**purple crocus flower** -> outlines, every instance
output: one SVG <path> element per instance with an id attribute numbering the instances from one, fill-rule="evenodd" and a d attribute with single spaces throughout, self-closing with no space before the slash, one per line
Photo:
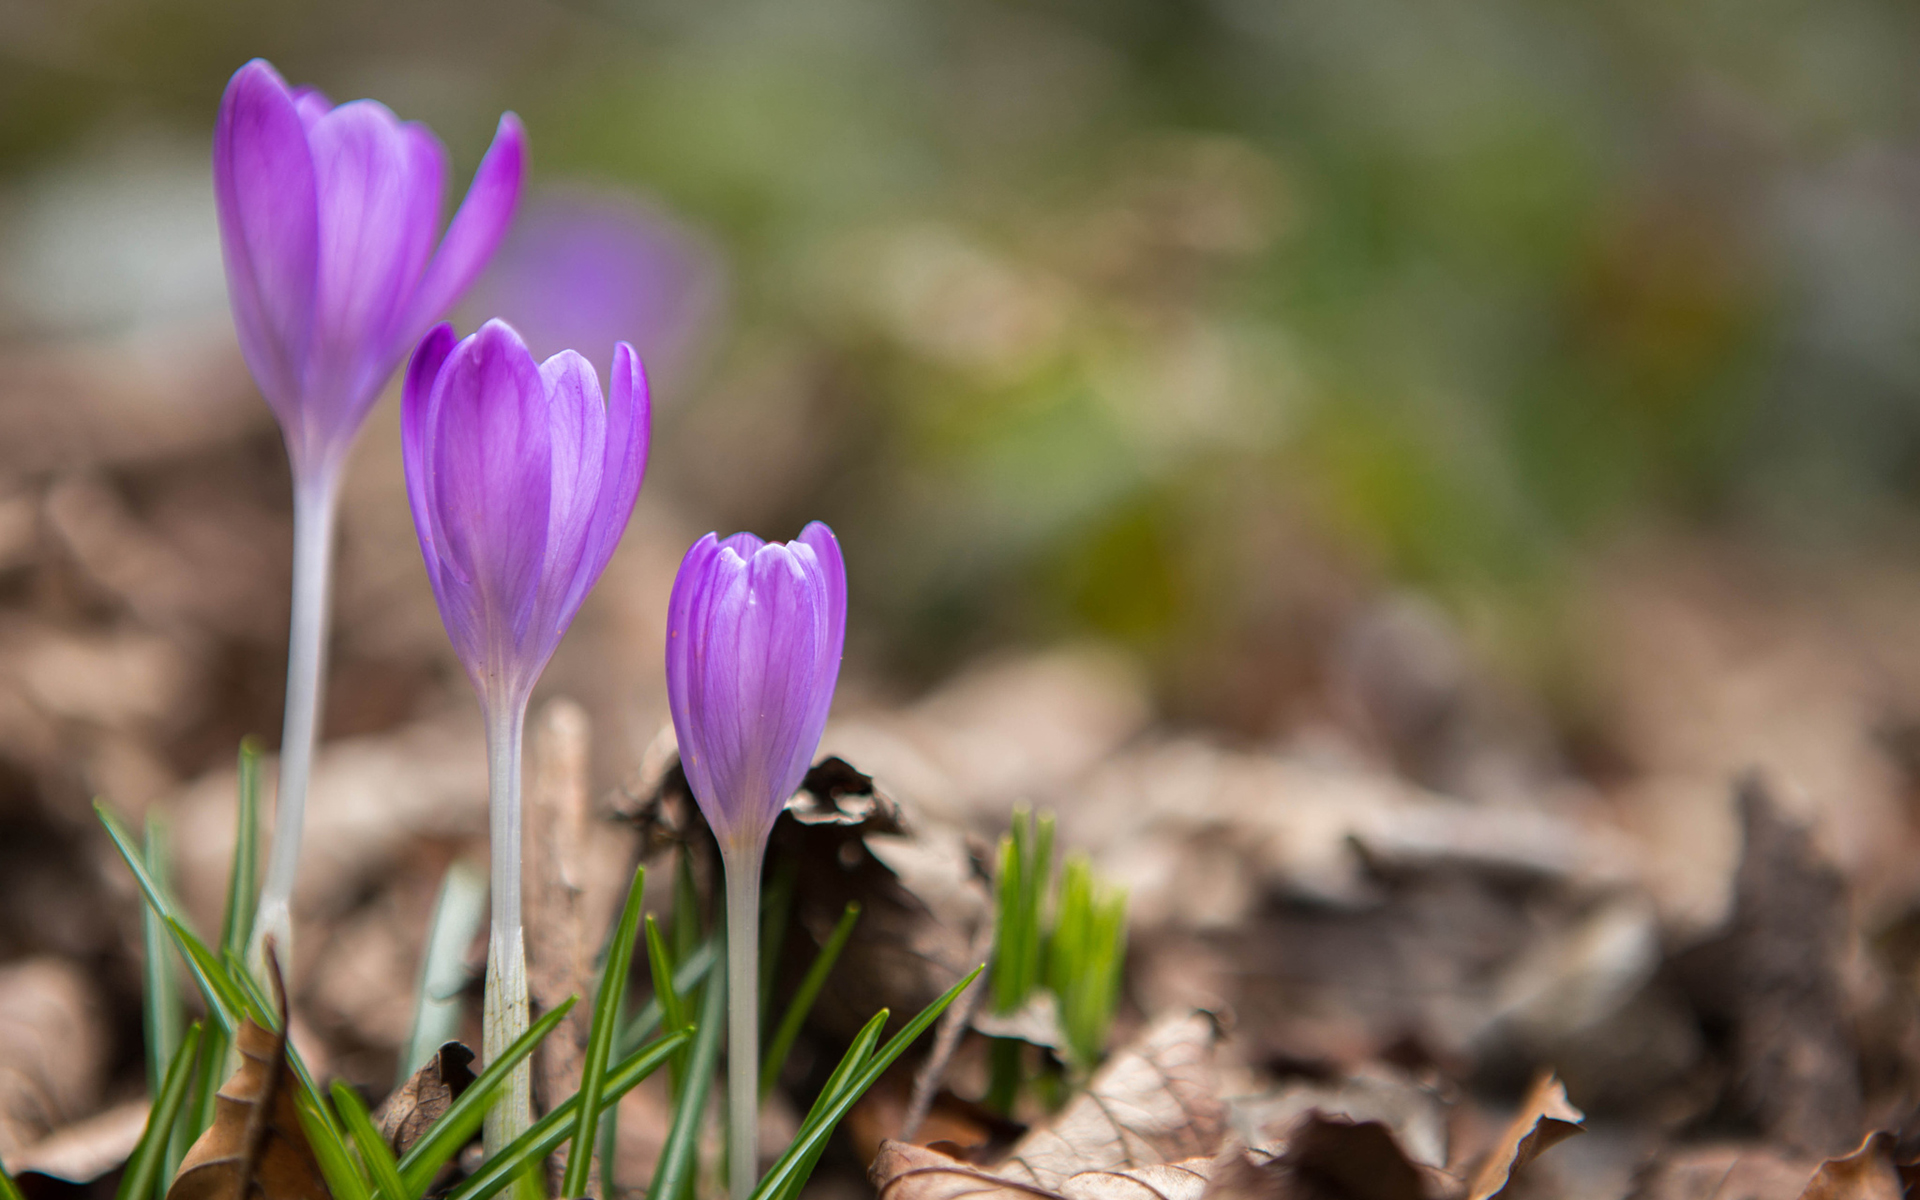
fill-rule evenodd
<path id="1" fill-rule="evenodd" d="M 230 300 L 243 356 L 282 428 L 294 479 L 294 561 L 287 692 L 273 842 L 260 899 L 253 953 L 272 935 L 290 962 L 290 905 L 322 689 L 333 528 L 341 466 L 363 419 L 408 350 L 472 283 L 499 244 L 515 208 L 525 167 L 525 138 L 517 118 L 506 113 L 461 207 L 441 238 L 441 211 L 448 170 L 446 153 L 433 133 L 369 99 L 334 106 L 316 89 L 290 89 L 269 64 L 256 58 L 234 74 L 221 101 L 214 138 L 213 175 Z"/>
<path id="2" fill-rule="evenodd" d="M 689 550 L 678 572 L 669 603 L 666 656 L 668 696 L 684 771 L 722 853 L 727 895 L 729 1020 L 729 1176 L 735 1200 L 745 1200 L 757 1177 L 754 1149 L 757 1124 L 759 887 L 765 846 L 776 816 L 802 782 L 825 727 L 843 652 L 846 612 L 846 573 L 837 541 L 828 526 L 814 521 L 792 543 L 767 543 L 746 532 L 721 540 L 709 532 Z"/>
<path id="3" fill-rule="evenodd" d="M 643 478 L 649 439 L 649 393 L 638 357 L 625 342 L 616 346 L 607 402 L 591 364 L 570 349 L 538 364 L 514 329 L 496 319 L 456 345 L 450 325 L 436 326 L 421 343 L 406 374 L 402 410 L 403 457 L 410 504 L 430 582 L 445 625 L 486 715 L 490 770 L 491 927 L 483 1017 L 483 1055 L 490 1064 L 529 1027 L 521 921 L 521 747 L 528 696 L 626 528 Z M 509 1075 L 501 1101 L 488 1111 L 485 1144 L 493 1154 L 530 1126 L 530 1070 L 524 1062 Z"/>
<path id="4" fill-rule="evenodd" d="M 215 189 L 232 307 L 245 360 L 281 425 L 298 475 L 337 465 L 369 409 L 406 353 L 476 279 L 507 230 L 525 172 L 525 135 L 516 116 L 505 114 L 460 209 L 440 238 L 448 155 L 435 135 L 422 124 L 401 121 L 377 100 L 359 100 L 334 107 L 317 89 L 291 89 L 267 62 L 256 58 L 233 75 L 220 106 L 214 149 Z"/>
<path id="5" fill-rule="evenodd" d="M 747 532 L 721 540 L 709 532 L 688 551 L 677 575 L 669 605 L 666 657 L 668 696 L 683 764 L 694 794 L 722 847 L 749 848 L 763 843 L 783 806 L 798 788 L 817 750 L 835 689 L 843 649 L 846 612 L 845 568 L 836 538 L 825 524 L 813 521 L 792 543 L 766 542 Z"/>
<path id="6" fill-rule="evenodd" d="M 407 373 L 402 410 L 403 451 L 409 498 L 431 585 L 451 641 L 488 711 L 523 702 L 606 564 L 629 520 L 644 474 L 649 438 L 649 394 L 639 358 L 625 342 L 616 346 L 609 397 L 604 401 L 593 366 L 571 349 L 538 364 L 513 328 L 496 319 L 456 345 L 450 325 L 437 326 L 422 342 Z"/>

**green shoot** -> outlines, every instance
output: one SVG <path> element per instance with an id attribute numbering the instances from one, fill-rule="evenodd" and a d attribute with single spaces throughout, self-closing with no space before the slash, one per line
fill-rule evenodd
<path id="1" fill-rule="evenodd" d="M 3 1164 L 0 1164 L 0 1200 L 24 1200 L 24 1197 L 12 1175 Z"/>
<path id="2" fill-rule="evenodd" d="M 483 872 L 461 860 L 450 865 L 437 897 L 426 940 L 418 986 L 415 1012 L 407 1044 L 401 1057 L 396 1086 L 402 1085 L 447 1042 L 457 1037 L 462 1011 L 460 993 L 466 981 L 465 953 L 481 927 L 487 911 L 487 883 Z"/>
<path id="3" fill-rule="evenodd" d="M 604 966 L 583 1065 L 579 1096 L 580 1108 L 575 1138 L 565 1171 L 562 1189 L 562 1198 L 582 1197 L 587 1191 L 599 1116 L 599 1099 L 602 1095 L 634 948 L 644 896 L 645 868 L 641 866 L 636 872 Z"/>
<path id="4" fill-rule="evenodd" d="M 538 1020 L 464 1090 L 447 1111 L 401 1159 L 398 1166 L 408 1198 L 423 1197 L 439 1170 L 470 1140 L 481 1125 L 487 1108 L 509 1075 L 569 1013 L 575 1001 L 571 998 Z"/>
<path id="5" fill-rule="evenodd" d="M 1058 919 L 1049 950 L 1049 983 L 1058 1000 L 1059 1017 L 1070 1062 L 1083 1075 L 1098 1064 L 1118 997 L 1126 948 L 1125 892 L 1097 884 L 1089 861 L 1082 855 L 1068 860 L 1063 873 Z"/>
<path id="6" fill-rule="evenodd" d="M 673 936 L 672 947 L 676 961 L 685 961 L 700 941 L 702 924 L 698 891 L 693 873 L 691 848 L 683 845 L 676 859 L 674 880 L 671 931 Z"/>
<path id="7" fill-rule="evenodd" d="M 569 1098 L 483 1164 L 480 1170 L 453 1190 L 446 1200 L 488 1200 L 509 1185 L 522 1171 L 553 1153 L 573 1132 L 580 1101 L 577 1094 Z M 601 1101 L 603 1110 L 645 1079 L 682 1046 L 689 1036 L 685 1032 L 666 1035 L 628 1057 L 608 1077 Z"/>
<path id="8" fill-rule="evenodd" d="M 760 938 L 759 976 L 760 984 L 758 1000 L 759 1020 L 764 1028 L 771 1009 L 772 988 L 791 913 L 793 894 L 797 877 L 797 865 L 791 855 L 777 862 L 762 899 L 762 920 Z"/>
<path id="9" fill-rule="evenodd" d="M 331 1089 L 336 1109 L 358 1152 L 362 1165 L 373 1180 L 375 1200 L 409 1200 L 390 1148 L 374 1125 L 366 1107 L 358 1093 L 344 1081 L 336 1080 Z"/>
<path id="10" fill-rule="evenodd" d="M 257 901 L 258 817 L 261 770 L 261 753 L 258 743 L 250 737 L 242 740 L 238 760 L 238 800 L 236 834 L 220 943 L 224 949 L 244 956 L 252 937 Z"/>
<path id="11" fill-rule="evenodd" d="M 686 1015 L 683 998 L 676 988 L 672 957 L 652 916 L 648 915 L 645 921 L 646 938 L 650 971 L 656 1001 L 660 1008 L 662 1027 L 668 1034 L 687 1028 L 692 1023 Z M 686 1067 L 687 1052 L 683 1050 L 670 1065 L 670 1093 L 677 1096 L 681 1089 Z"/>
<path id="12" fill-rule="evenodd" d="M 661 996 L 664 990 L 671 990 L 677 1000 L 690 994 L 705 978 L 717 958 L 717 950 L 712 941 L 699 945 L 691 957 L 674 969 L 672 989 L 659 989 L 626 1026 L 621 1035 L 620 1042 L 622 1048 L 636 1047 L 653 1033 L 661 1024 L 664 1014 Z"/>
<path id="13" fill-rule="evenodd" d="M 202 1027 L 197 1021 L 188 1031 L 167 1066 L 160 1089 L 155 1092 L 146 1127 L 129 1159 L 115 1200 L 147 1200 L 166 1184 L 161 1177 L 174 1124 L 185 1101 L 199 1048 Z"/>
<path id="14" fill-rule="evenodd" d="M 881 1049 L 856 1067 L 850 1067 L 852 1051 L 835 1074 L 841 1085 L 824 1091 L 782 1156 L 751 1193 L 751 1200 L 781 1200 L 797 1192 L 832 1132 L 852 1105 L 978 976 L 985 966 L 976 968 L 913 1019 Z M 649 1200 L 672 1200 L 658 1193 L 652 1193 Z"/>
<path id="15" fill-rule="evenodd" d="M 727 980 L 723 971 L 708 979 L 684 1085 L 679 1095 L 669 1133 L 648 1192 L 649 1200 L 679 1200 L 691 1192 L 696 1165 L 697 1137 L 719 1053 L 721 1033 L 726 1024 Z"/>
<path id="16" fill-rule="evenodd" d="M 763 1100 L 776 1082 L 800 1030 L 839 955 L 849 939 L 861 911 L 858 903 L 850 902 L 799 986 L 770 1042 L 762 1068 L 758 1092 Z"/>
<path id="17" fill-rule="evenodd" d="M 142 927 L 144 958 L 144 997 L 143 1014 L 149 1096 L 159 1097 L 164 1089 L 164 1080 L 182 1039 L 179 994 L 174 984 L 169 941 L 165 925 L 158 912 L 150 907 L 142 907 Z M 143 861 L 160 889 L 169 889 L 168 863 L 164 825 L 151 815 L 147 822 Z"/>

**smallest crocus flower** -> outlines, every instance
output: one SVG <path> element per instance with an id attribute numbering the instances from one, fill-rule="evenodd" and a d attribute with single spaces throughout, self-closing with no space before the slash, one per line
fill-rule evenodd
<path id="1" fill-rule="evenodd" d="M 688 551 L 676 578 L 669 604 L 666 656 L 668 695 L 683 766 L 697 802 L 719 842 L 726 880 L 729 974 L 729 1178 L 734 1200 L 744 1200 L 754 1186 L 758 1072 L 758 942 L 759 886 L 766 843 L 776 817 L 803 780 L 824 730 L 843 652 L 846 610 L 846 573 L 837 541 L 828 526 L 814 521 L 792 543 L 767 543 L 746 532 L 721 540 L 709 532 Z"/>
<path id="2" fill-rule="evenodd" d="M 527 702 L 535 683 L 610 557 L 629 520 L 644 474 L 649 436 L 649 398 L 638 358 L 626 343 L 617 345 L 607 400 L 591 365 L 570 350 L 537 364 L 515 330 L 494 320 L 458 344 L 445 324 L 430 332 L 413 356 L 403 395 L 403 458 L 411 507 L 428 575 L 445 627 L 485 713 L 490 763 L 491 924 L 483 1026 L 483 1055 L 490 1064 L 528 1028 L 528 1006 L 520 907 L 521 748 Z M 524 1062 L 510 1074 L 502 1099 L 488 1111 L 484 1144 L 491 1155 L 530 1125 L 530 1072 Z"/>

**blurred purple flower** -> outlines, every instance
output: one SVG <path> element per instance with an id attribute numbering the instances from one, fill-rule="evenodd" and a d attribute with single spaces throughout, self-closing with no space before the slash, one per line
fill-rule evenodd
<path id="1" fill-rule="evenodd" d="M 567 347 L 604 347 L 626 339 L 638 348 L 656 385 L 683 367 L 719 309 L 723 280 L 717 254 L 703 238 L 652 206 L 619 195 L 565 191 L 531 195 L 493 262 L 474 288 L 468 307 L 512 322 L 537 356 Z"/>
<path id="2" fill-rule="evenodd" d="M 315 89 L 291 89 L 265 60 L 254 59 L 233 75 L 221 103 L 214 142 L 214 178 L 230 298 L 245 360 L 281 424 L 297 478 L 335 470 L 372 404 L 410 347 L 447 311 L 478 275 L 506 232 L 525 170 L 525 135 L 516 116 L 505 114 L 460 209 L 439 239 L 448 158 L 439 140 L 422 124 L 401 121 L 378 101 L 359 100 L 335 107 Z"/>
<path id="3" fill-rule="evenodd" d="M 813 521 L 792 543 L 766 543 L 746 532 L 721 541 L 711 532 L 692 546 L 679 569 L 669 603 L 666 662 L 669 702 L 686 774 L 696 798 L 730 863 L 738 853 L 750 853 L 756 881 L 759 856 L 777 815 L 804 778 L 822 736 L 840 668 L 846 620 L 846 572 L 836 538 L 825 524 Z"/>
<path id="4" fill-rule="evenodd" d="M 514 329 L 496 319 L 456 345 L 451 326 L 439 325 L 423 340 L 406 374 L 402 414 L 403 455 L 410 503 L 429 578 L 448 634 L 490 716 L 521 705 L 608 561 L 628 522 L 644 475 L 651 427 L 648 391 L 640 360 L 625 342 L 617 346 L 607 402 L 591 364 L 569 349 L 538 365 Z"/>

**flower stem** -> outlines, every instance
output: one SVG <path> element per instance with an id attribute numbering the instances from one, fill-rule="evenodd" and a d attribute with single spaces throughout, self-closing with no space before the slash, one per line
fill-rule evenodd
<path id="1" fill-rule="evenodd" d="M 273 937 L 281 963 L 292 963 L 290 904 L 297 867 L 304 813 L 325 676 L 325 657 L 339 470 L 330 468 L 317 471 L 315 479 L 295 479 L 292 589 L 287 682 L 277 798 L 269 861 L 261 892 L 249 955 L 257 974 L 264 962 L 264 939 Z"/>
<path id="2" fill-rule="evenodd" d="M 489 706 L 488 723 L 490 805 L 491 924 L 483 1013 L 483 1062 L 492 1063 L 529 1027 L 529 1002 L 521 918 L 521 760 L 526 702 L 520 698 Z M 500 1095 L 485 1117 L 483 1141 L 488 1156 L 494 1155 L 531 1126 L 531 1064 L 523 1060 L 509 1075 Z"/>
<path id="3" fill-rule="evenodd" d="M 747 1200 L 756 1184 L 759 1057 L 758 959 L 761 873 L 764 839 L 749 847 L 722 848 L 727 900 L 727 925 L 729 1032 L 728 1050 L 729 1114 L 729 1184 L 732 1200 Z"/>

